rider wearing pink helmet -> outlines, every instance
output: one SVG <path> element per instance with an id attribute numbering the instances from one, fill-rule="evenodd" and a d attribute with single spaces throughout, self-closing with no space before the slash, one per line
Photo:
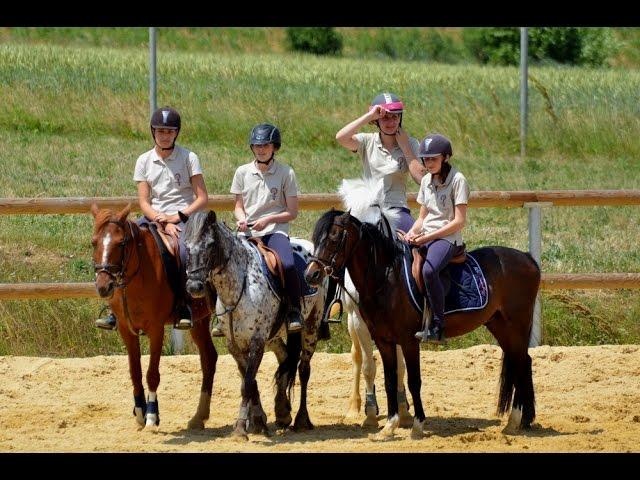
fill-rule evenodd
<path id="1" fill-rule="evenodd" d="M 417 160 L 419 144 L 415 138 L 411 137 L 401 128 L 404 105 L 398 96 L 392 93 L 384 92 L 375 97 L 371 103 L 368 112 L 343 127 L 336 135 L 336 139 L 342 146 L 359 155 L 363 165 L 364 178 L 383 178 L 385 197 L 384 203 L 386 207 L 397 209 L 400 214 L 400 221 L 397 227 L 407 233 L 415 221 L 411 216 L 406 197 L 406 178 L 409 173 L 418 186 L 424 175 L 424 170 Z M 379 131 L 374 133 L 357 133 L 365 124 L 375 124 Z"/>

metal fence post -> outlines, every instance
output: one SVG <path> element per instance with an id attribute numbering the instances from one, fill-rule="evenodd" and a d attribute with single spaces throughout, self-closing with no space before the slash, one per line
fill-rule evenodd
<path id="1" fill-rule="evenodd" d="M 172 354 L 181 354 L 183 350 L 184 344 L 184 331 L 175 329 L 176 328 L 171 328 L 171 348 Z"/>
<path id="2" fill-rule="evenodd" d="M 521 27 L 521 74 L 520 97 L 520 138 L 521 148 L 520 150 L 522 159 L 526 156 L 527 130 L 528 104 L 528 29 L 525 27 Z"/>
<path id="3" fill-rule="evenodd" d="M 150 89 L 149 94 L 150 114 L 150 118 L 157 107 L 157 88 L 156 65 L 156 27 L 150 27 L 149 32 L 150 72 L 149 70 L 150 78 Z"/>
<path id="4" fill-rule="evenodd" d="M 541 268 L 541 251 L 542 247 L 541 224 L 541 208 L 553 206 L 552 202 L 527 202 L 522 205 L 529 209 L 528 215 L 529 245 L 529 252 Z M 529 347 L 535 347 L 542 344 L 542 332 L 541 305 L 540 294 L 538 293 L 534 307 L 533 324 L 530 336 Z"/>

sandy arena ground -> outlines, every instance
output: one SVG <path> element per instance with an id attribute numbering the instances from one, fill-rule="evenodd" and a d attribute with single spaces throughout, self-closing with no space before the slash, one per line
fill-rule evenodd
<path id="1" fill-rule="evenodd" d="M 309 412 L 316 429 L 303 433 L 276 433 L 274 425 L 272 376 L 277 365 L 272 352 L 266 355 L 260 368 L 258 382 L 273 437 L 249 434 L 249 442 L 240 442 L 229 438 L 239 405 L 239 378 L 233 359 L 229 355 L 219 356 L 210 419 L 203 431 L 188 431 L 185 426 L 197 407 L 200 382 L 200 370 L 198 356 L 168 356 L 161 359 L 161 381 L 158 393 L 161 422 L 157 433 L 138 431 L 132 414 L 133 400 L 126 356 L 60 359 L 25 357 L 0 357 L 0 452 L 411 452 L 640 452 L 640 347 L 635 345 L 588 347 L 539 347 L 532 350 L 537 417 L 532 430 L 516 436 L 502 433 L 507 419 L 495 417 L 501 350 L 496 346 L 482 345 L 463 350 L 422 352 L 423 401 L 427 415 L 424 439 L 416 441 L 409 439 L 409 430 L 397 429 L 394 439 L 384 442 L 374 442 L 367 437 L 375 430 L 360 428 L 359 423 L 364 417 L 345 419 L 351 385 L 351 362 L 349 354 L 316 354 L 313 359 L 309 393 Z M 378 370 L 376 381 L 382 428 L 386 407 L 381 362 L 376 351 Z M 300 391 L 296 384 L 293 405 L 296 412 Z M 149 362 L 147 356 L 142 358 L 144 370 Z"/>

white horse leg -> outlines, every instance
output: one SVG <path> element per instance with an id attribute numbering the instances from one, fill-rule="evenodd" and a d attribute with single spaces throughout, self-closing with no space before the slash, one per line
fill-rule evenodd
<path id="1" fill-rule="evenodd" d="M 503 433 L 515 433 L 520 430 L 520 426 L 522 418 L 522 408 L 514 408 L 512 407 L 508 422 L 506 426 L 503 430 Z"/>
<path id="2" fill-rule="evenodd" d="M 411 428 L 413 424 L 413 417 L 408 410 L 409 406 L 406 394 L 404 381 L 406 370 L 404 358 L 401 347 L 396 344 L 397 356 L 397 374 L 398 382 L 397 393 L 399 421 L 399 427 L 404 428 Z"/>
<path id="3" fill-rule="evenodd" d="M 375 434 L 370 434 L 369 437 L 370 440 L 379 441 L 384 441 L 389 440 L 393 437 L 395 429 L 398 427 L 399 419 L 397 414 L 392 417 L 388 419 L 385 425 L 381 431 Z"/>
<path id="4" fill-rule="evenodd" d="M 157 433 L 157 425 L 159 422 L 159 417 L 157 397 L 157 392 L 149 392 L 147 403 L 146 423 L 143 431 L 149 431 L 153 433 Z"/>
<path id="5" fill-rule="evenodd" d="M 360 412 L 361 399 L 360 392 L 360 376 L 362 368 L 362 357 L 361 348 L 358 336 L 353 323 L 353 311 L 348 311 L 348 331 L 352 341 L 351 351 L 352 361 L 352 369 L 353 379 L 352 390 L 349 404 L 349 408 L 346 417 L 349 418 L 358 417 Z"/>

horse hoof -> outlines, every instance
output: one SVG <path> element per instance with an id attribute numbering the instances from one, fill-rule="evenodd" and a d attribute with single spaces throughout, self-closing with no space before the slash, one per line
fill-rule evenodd
<path id="1" fill-rule="evenodd" d="M 393 439 L 393 433 L 386 432 L 383 430 L 379 432 L 374 434 L 369 434 L 368 437 L 369 440 L 377 442 L 385 441 L 389 441 Z"/>
<path id="2" fill-rule="evenodd" d="M 298 432 L 306 431 L 314 429 L 314 426 L 308 418 L 307 419 L 301 420 L 296 420 L 293 427 L 292 428 L 293 431 Z"/>
<path id="3" fill-rule="evenodd" d="M 290 414 L 289 414 L 285 417 L 276 419 L 276 425 L 278 429 L 286 429 L 291 423 L 292 422 L 292 418 Z"/>
<path id="4" fill-rule="evenodd" d="M 158 433 L 158 426 L 154 424 L 148 424 L 144 427 L 143 431 L 147 433 L 156 434 Z"/>
<path id="5" fill-rule="evenodd" d="M 187 428 L 191 430 L 203 430 L 204 428 L 204 422 L 201 418 L 197 418 L 193 417 L 188 423 Z"/>
<path id="6" fill-rule="evenodd" d="M 246 432 L 235 430 L 231 433 L 230 438 L 233 440 L 240 442 L 245 442 L 249 440 L 248 436 Z"/>
<path id="7" fill-rule="evenodd" d="M 422 439 L 424 436 L 423 428 L 424 424 L 424 420 L 423 422 L 418 421 L 417 417 L 413 422 L 412 426 L 411 435 L 411 439 L 416 440 Z"/>
<path id="8" fill-rule="evenodd" d="M 378 420 L 376 416 L 367 416 L 363 422 L 362 423 L 362 428 L 369 428 L 373 427 L 378 428 L 379 424 L 378 425 Z"/>

